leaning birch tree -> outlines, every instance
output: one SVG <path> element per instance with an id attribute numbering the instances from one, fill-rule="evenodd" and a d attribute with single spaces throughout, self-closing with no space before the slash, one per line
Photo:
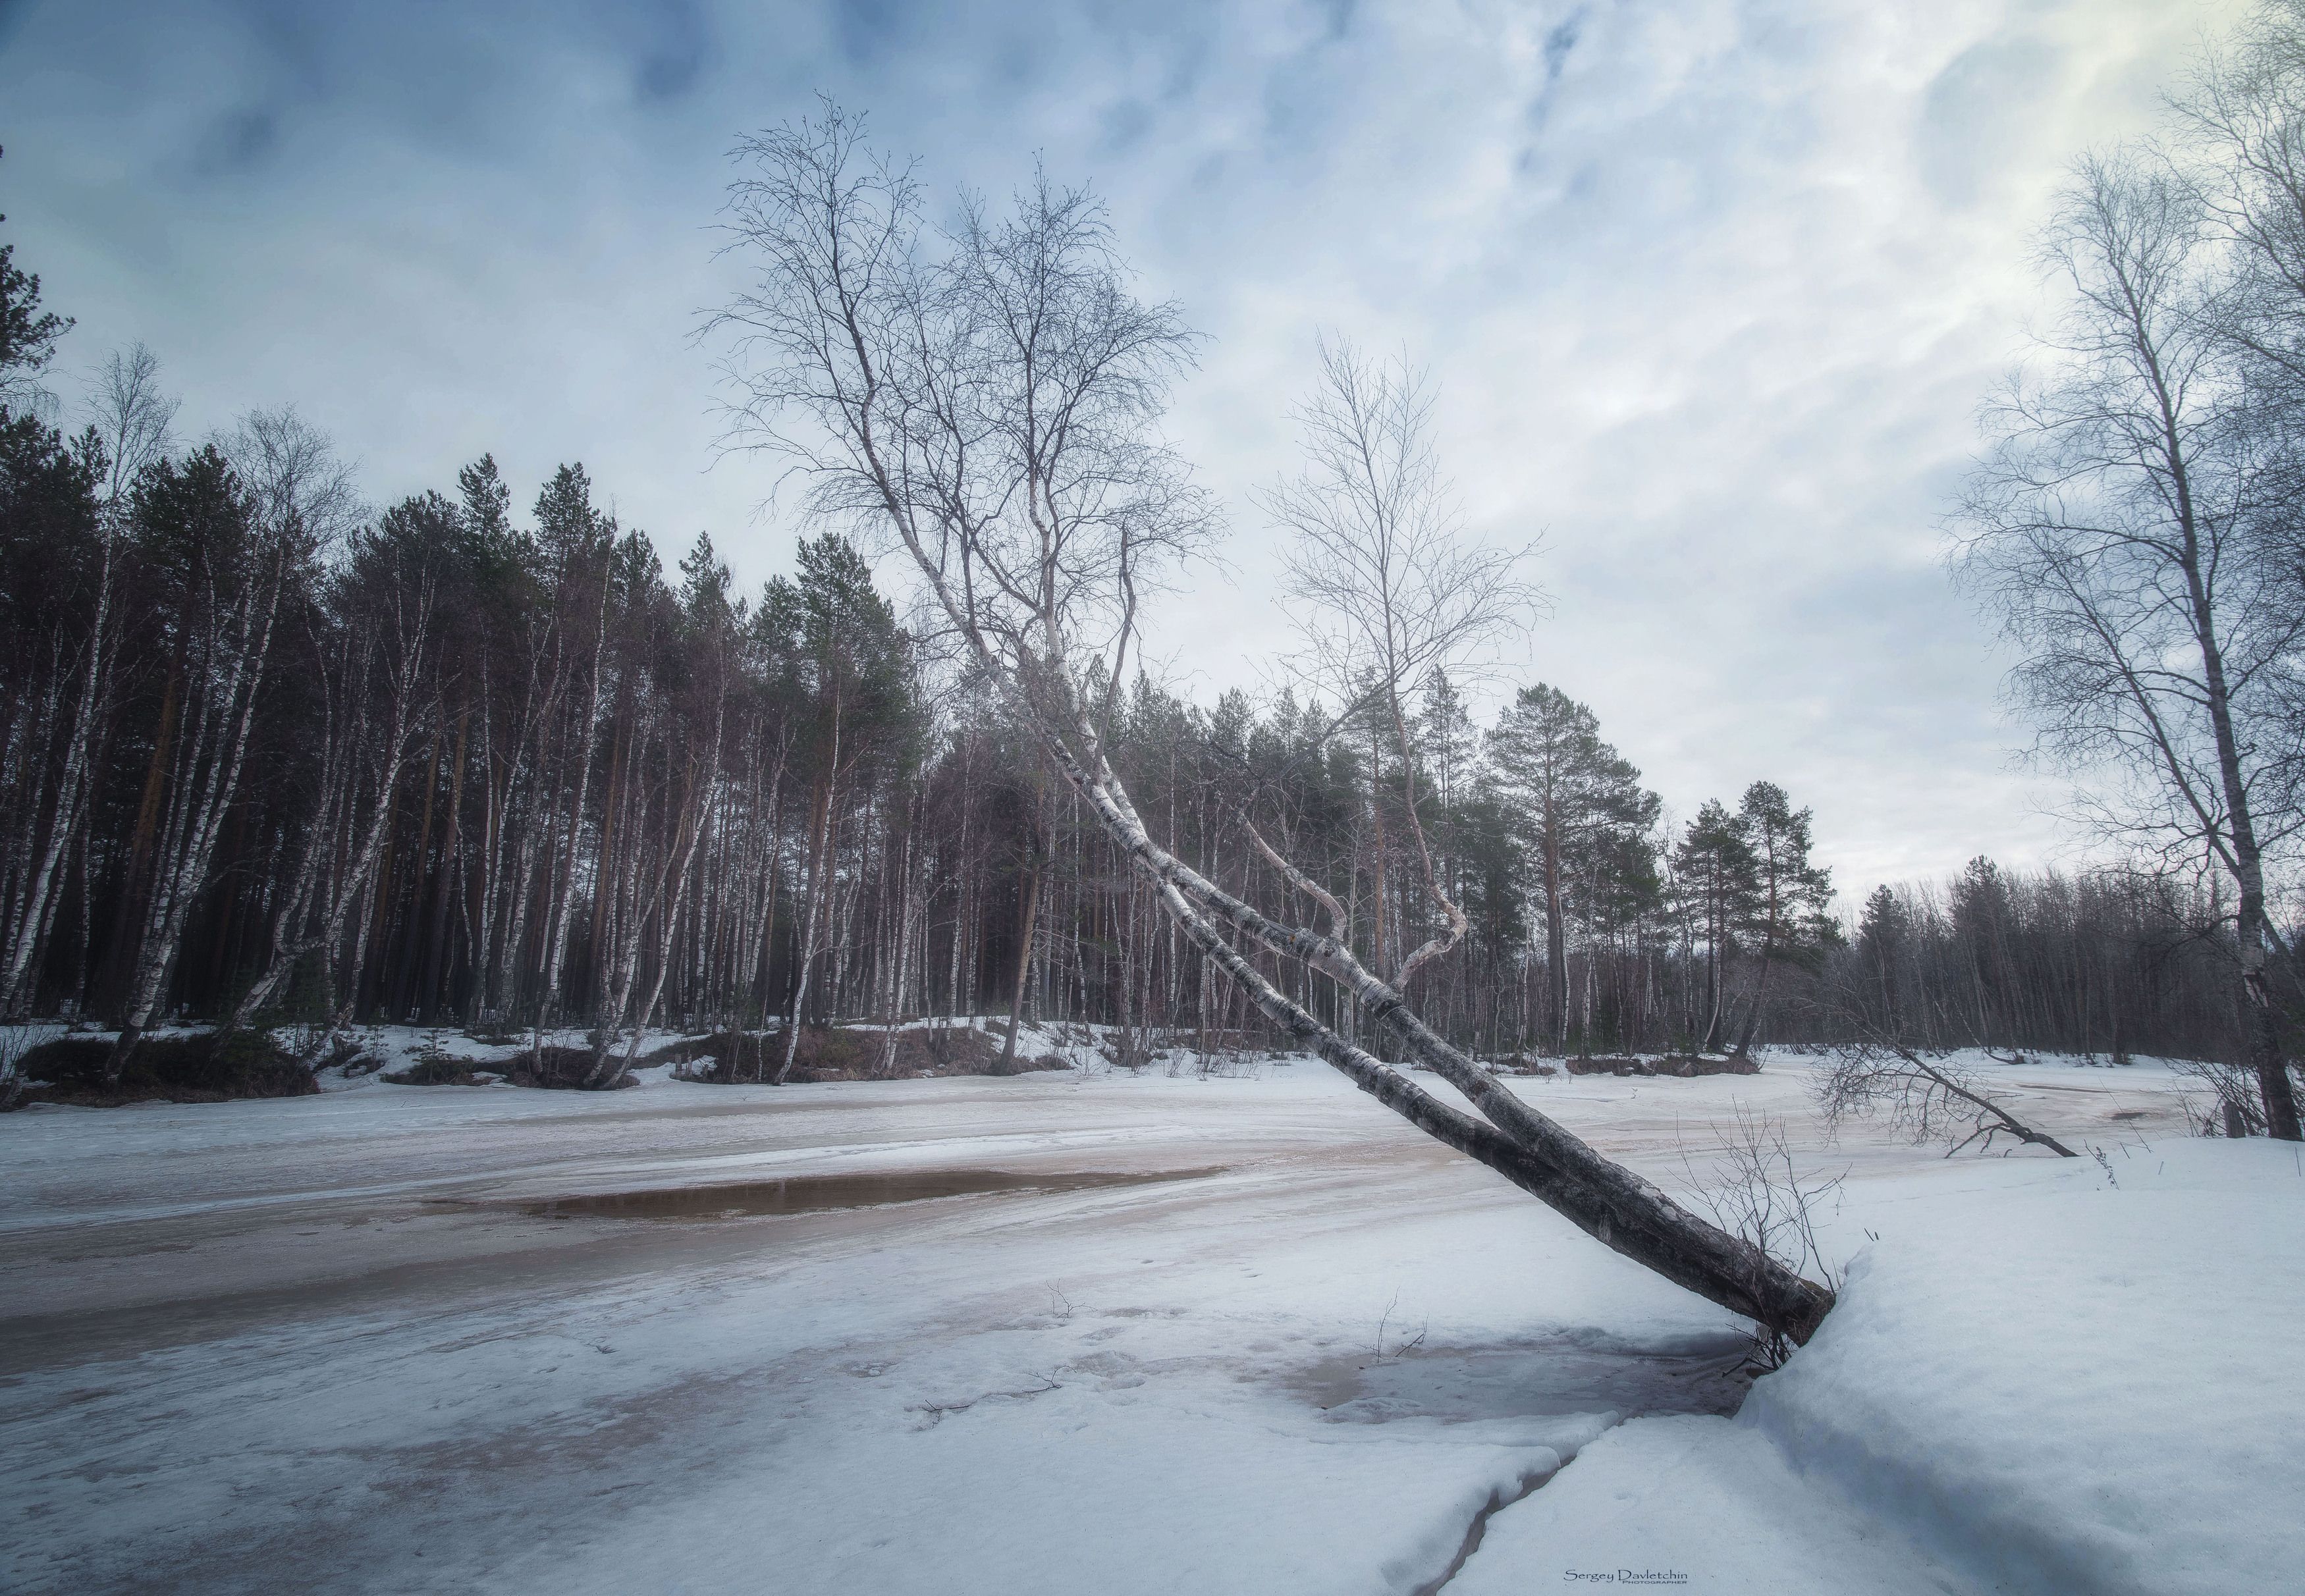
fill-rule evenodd
<path id="1" fill-rule="evenodd" d="M 950 230 L 930 230 L 912 172 L 870 150 L 858 121 L 829 105 L 821 117 L 741 139 L 726 208 L 727 247 L 750 280 L 707 324 L 724 341 L 733 397 L 729 446 L 767 450 L 804 482 L 811 510 L 902 549 L 948 624 L 1186 937 L 1264 1016 L 1415 1125 L 1496 1170 L 1620 1253 L 1797 1341 L 1812 1333 L 1834 1299 L 1756 1244 L 1710 1224 L 1544 1116 L 1442 1037 L 1334 935 L 1270 919 L 1156 842 L 1110 764 L 1099 727 L 1124 675 L 1144 596 L 1214 534 L 1213 511 L 1158 429 L 1171 383 L 1194 362 L 1195 341 L 1175 304 L 1139 300 L 1097 200 L 1040 177 L 1002 216 L 965 200 Z M 1452 1107 L 1321 1022 L 1258 971 L 1248 949 L 1304 964 L 1348 992 L 1364 1019 L 1461 1092 L 1481 1117 Z"/>

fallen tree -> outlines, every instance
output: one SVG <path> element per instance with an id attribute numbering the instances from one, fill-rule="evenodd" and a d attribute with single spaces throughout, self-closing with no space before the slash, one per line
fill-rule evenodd
<path id="1" fill-rule="evenodd" d="M 741 140 L 727 208 L 729 244 L 758 275 L 708 326 L 728 341 L 726 370 L 736 394 L 727 445 L 778 454 L 804 485 L 811 511 L 906 554 L 943 620 L 1196 948 L 1234 981 L 1262 1014 L 1419 1129 L 1488 1166 L 1622 1255 L 1799 1343 L 1833 1306 L 1833 1295 L 1756 1242 L 1706 1222 L 1531 1107 L 1424 1022 L 1399 989 L 1365 967 L 1341 935 L 1277 921 L 1156 843 L 1107 759 L 1102 734 L 1123 682 L 1144 594 L 1215 534 L 1215 511 L 1157 430 L 1170 382 L 1192 363 L 1195 341 L 1174 305 L 1137 301 L 1096 200 L 1040 178 L 1001 219 L 968 198 L 948 233 L 929 231 L 912 173 L 868 149 L 858 122 L 829 105 L 821 117 Z M 1382 1028 L 1406 1058 L 1446 1080 L 1483 1117 L 1456 1108 L 1314 1017 L 1256 966 L 1257 954 L 1322 974 L 1352 997 L 1365 1037 Z"/>
<path id="2" fill-rule="evenodd" d="M 1815 1096 L 1830 1128 L 1849 1118 L 1884 1118 L 1918 1144 L 1943 1137 L 1948 1157 L 1975 1143 L 1988 1150 L 1997 1137 L 2071 1159 L 2080 1156 L 2052 1135 L 2022 1121 L 2005 1105 L 1988 1095 L 1975 1075 L 1952 1061 L 1944 1049 L 1917 1046 L 1915 1033 L 1943 1034 L 1952 1027 L 1951 1016 L 1940 1012 L 1923 1022 L 1863 981 L 1831 982 L 1821 994 L 1820 1008 L 1843 1040 L 1832 1046 L 1833 1065 L 1816 1082 Z M 2003 1059 L 1972 1034 L 1972 1043 L 2001 1063 L 2022 1063 L 2022 1054 Z"/>
<path id="3" fill-rule="evenodd" d="M 1830 1125 L 1847 1117 L 1884 1115 L 1918 1142 L 1945 1136 L 1948 1157 L 1976 1142 L 1987 1150 L 1999 1136 L 2071 1159 L 2080 1156 L 2053 1136 L 2020 1120 L 2006 1106 L 1986 1095 L 1969 1074 L 1942 1057 L 1934 1059 L 1896 1040 L 1876 1033 L 1835 1047 L 1833 1065 L 1818 1083 L 1819 1102 Z"/>

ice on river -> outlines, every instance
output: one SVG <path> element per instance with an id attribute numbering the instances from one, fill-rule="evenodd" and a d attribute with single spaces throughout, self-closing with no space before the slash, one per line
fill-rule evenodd
<path id="1" fill-rule="evenodd" d="M 1737 1322 L 1608 1252 L 1495 1177 L 1417 1135 L 1316 1064 L 1265 1065 L 1254 1079 L 1086 1074 L 727 1089 L 664 1079 L 615 1095 L 365 1085 L 289 1101 L 21 1113 L 0 1121 L 0 1588 L 11 1591 L 1362 1592 L 1526 1591 L 1651 1566 L 1688 1591 L 2178 1589 L 2274 1544 L 2258 1509 L 2293 1481 L 2293 1398 L 2228 1399 L 2263 1371 L 2245 1321 L 2303 1307 L 2292 1260 L 2304 1184 L 2269 1149 L 2188 1140 L 2166 1073 L 2037 1066 L 2001 1081 L 2054 1129 L 2107 1149 L 2113 1171 L 2023 1158 L 1951 1163 L 1877 1136 L 1823 1147 L 1807 1118 L 1805 1064 L 1779 1058 L 1756 1078 L 1527 1080 L 1520 1089 L 1599 1144 L 1672 1187 L 1739 1103 L 1791 1118 L 1811 1165 L 1850 1173 L 1828 1244 L 1856 1264 L 1847 1300 L 1812 1347 L 1745 1397 Z M 2205 1225 L 2259 1242 L 2194 1248 L 2180 1294 L 2161 1291 L 2162 1252 Z M 1989 1235 L 1994 1254 L 1956 1295 L 1941 1287 Z M 2045 1423 L 2071 1439 L 2003 1450 Z"/>

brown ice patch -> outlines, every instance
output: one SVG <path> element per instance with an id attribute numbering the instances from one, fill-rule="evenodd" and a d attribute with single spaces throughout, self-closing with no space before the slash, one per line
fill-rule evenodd
<path id="1" fill-rule="evenodd" d="M 1022 1193 L 1047 1194 L 1187 1180 L 1220 1173 L 1221 1167 L 1148 1171 L 1021 1171 L 958 1168 L 789 1176 L 770 1180 L 558 1195 L 516 1203 L 521 1213 L 544 1218 L 713 1219 L 811 1213 L 956 1198 Z"/>
<path id="2" fill-rule="evenodd" d="M 1725 1332 L 1716 1337 L 1682 1337 L 1667 1346 L 1644 1346 L 1573 1334 L 1480 1346 L 1417 1346 L 1382 1356 L 1370 1350 L 1331 1357 L 1295 1372 L 1288 1383 L 1334 1421 L 1369 1423 L 1414 1416 L 1451 1422 L 1614 1412 L 1621 1417 L 1690 1413 L 1724 1415 L 1736 1412 L 1752 1376 L 1741 1355 L 1750 1346 L 1743 1337 Z"/>

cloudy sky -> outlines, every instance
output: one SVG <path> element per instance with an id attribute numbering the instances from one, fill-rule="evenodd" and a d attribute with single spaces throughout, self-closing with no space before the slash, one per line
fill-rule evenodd
<path id="1" fill-rule="evenodd" d="M 1547 680 L 1595 706 L 1607 732 L 1680 813 L 1766 776 L 1816 809 L 1819 845 L 1846 893 L 1989 853 L 2020 862 L 2062 856 L 2056 782 L 2013 768 L 1992 639 L 1943 574 L 1941 511 L 1974 443 L 1974 410 L 2041 313 L 2026 241 L 2072 155 L 2148 127 L 2162 89 L 2229 0 L 1339 0 L 1294 4 L 521 0 L 0 0 L 0 210 L 53 306 L 77 317 L 59 392 L 114 345 L 141 338 L 162 356 L 191 435 L 250 407 L 293 403 L 340 438 L 374 501 L 451 483 L 458 463 L 492 450 L 524 497 L 557 462 L 581 459 L 622 516 L 671 554 L 707 529 L 749 584 L 789 564 L 794 526 L 761 506 L 769 470 L 713 454 L 712 351 L 692 334 L 731 282 L 711 232 L 732 135 L 838 98 L 938 185 L 1008 191 L 1041 156 L 1058 177 L 1097 185 L 1151 291 L 1177 297 L 1212 341 L 1172 428 L 1230 511 L 1229 563 L 1155 619 L 1155 649 L 1195 692 L 1255 683 L 1286 622 L 1270 597 L 1275 548 L 1247 494 L 1291 462 L 1288 407 L 1307 385 L 1318 331 L 1412 353 L 1441 384 L 1443 455 L 1481 536 L 1544 542 L 1538 571 L 1555 608 L 1507 662 L 1511 680 Z"/>

